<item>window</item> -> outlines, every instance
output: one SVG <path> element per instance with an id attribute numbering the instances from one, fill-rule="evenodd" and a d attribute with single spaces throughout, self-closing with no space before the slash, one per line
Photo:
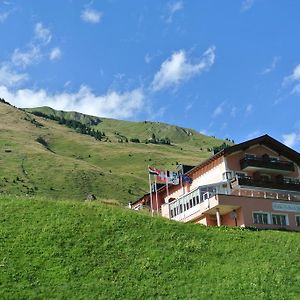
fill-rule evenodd
<path id="1" fill-rule="evenodd" d="M 286 215 L 272 214 L 272 222 L 274 225 L 278 225 L 283 226 L 288 225 L 287 221 L 287 217 Z"/>
<path id="2" fill-rule="evenodd" d="M 254 154 L 246 153 L 245 156 L 246 159 L 253 159 L 257 156 Z"/>
<path id="3" fill-rule="evenodd" d="M 294 180 L 293 179 L 288 177 L 284 177 L 283 179 L 284 183 L 288 183 L 289 184 L 294 183 Z"/>
<path id="4" fill-rule="evenodd" d="M 232 177 L 232 172 L 230 171 L 226 171 L 228 172 L 225 172 L 222 174 L 223 180 L 228 180 L 232 179 L 233 175 Z"/>
<path id="5" fill-rule="evenodd" d="M 210 198 L 210 196 L 209 192 L 205 192 L 202 196 L 203 200 L 204 201 Z"/>
<path id="6" fill-rule="evenodd" d="M 299 227 L 300 227 L 300 216 L 298 216 L 300 215 L 296 216 L 296 226 Z"/>
<path id="7" fill-rule="evenodd" d="M 171 218 L 175 217 L 174 216 L 173 209 L 170 210 Z"/>
<path id="8" fill-rule="evenodd" d="M 270 175 L 266 174 L 261 174 L 260 177 L 261 181 L 266 182 L 270 182 L 271 180 L 271 179 Z"/>
<path id="9" fill-rule="evenodd" d="M 253 223 L 256 224 L 269 224 L 268 219 L 268 213 L 260 213 L 256 212 L 258 213 L 253 213 Z"/>
<path id="10" fill-rule="evenodd" d="M 238 178 L 244 178 L 248 175 L 245 173 L 241 172 L 237 172 L 235 173 Z"/>
<path id="11" fill-rule="evenodd" d="M 279 158 L 278 157 L 270 156 L 269 158 L 271 162 L 275 162 L 279 161 Z"/>

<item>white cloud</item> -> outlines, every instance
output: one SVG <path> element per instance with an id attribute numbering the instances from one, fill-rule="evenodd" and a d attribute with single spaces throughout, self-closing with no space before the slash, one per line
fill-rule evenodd
<path id="1" fill-rule="evenodd" d="M 98 116 L 117 118 L 128 118 L 133 116 L 144 109 L 146 105 L 144 93 L 141 89 L 137 89 L 122 93 L 115 91 L 109 91 L 103 95 L 96 95 L 88 86 L 81 86 L 77 92 L 73 93 L 61 92 L 63 93 L 49 94 L 45 89 L 36 90 L 28 89 L 10 90 L 5 86 L 1 85 L 0 88 L 0 96 L 18 107 L 28 107 L 49 106 L 59 110 L 78 111 L 82 113 Z"/>
<path id="2" fill-rule="evenodd" d="M 198 63 L 193 64 L 187 56 L 185 50 L 181 50 L 176 52 L 172 54 L 172 56 L 163 62 L 159 71 L 155 75 L 151 85 L 153 91 L 158 91 L 162 89 L 177 85 L 204 71 L 209 69 L 214 63 L 215 59 L 215 47 L 210 47 L 202 56 Z"/>
<path id="3" fill-rule="evenodd" d="M 222 130 L 224 130 L 228 127 L 228 123 L 227 122 L 223 122 L 220 128 Z"/>
<path id="4" fill-rule="evenodd" d="M 102 12 L 93 9 L 87 8 L 85 8 L 81 13 L 81 19 L 86 22 L 90 23 L 95 24 L 100 22 L 102 17 Z"/>
<path id="5" fill-rule="evenodd" d="M 237 109 L 234 105 L 231 109 L 230 114 L 230 116 L 234 118 L 236 115 Z"/>
<path id="6" fill-rule="evenodd" d="M 285 77 L 285 82 L 291 82 L 300 80 L 300 64 L 298 64 L 294 69 L 292 74 L 289 76 Z"/>
<path id="7" fill-rule="evenodd" d="M 291 147 L 293 147 L 300 142 L 300 133 L 292 132 L 293 133 L 285 134 L 283 136 L 283 142 L 286 146 Z"/>
<path id="8" fill-rule="evenodd" d="M 53 61 L 53 60 L 57 60 L 61 58 L 61 52 L 60 48 L 56 47 L 52 49 L 49 55 L 49 59 Z"/>
<path id="9" fill-rule="evenodd" d="M 114 78 L 117 80 L 122 80 L 125 76 L 125 74 L 123 73 L 116 73 L 115 75 L 114 73 Z"/>
<path id="10" fill-rule="evenodd" d="M 35 26 L 35 30 L 34 31 L 36 40 L 44 45 L 46 45 L 50 43 L 52 39 L 52 35 L 50 30 L 47 28 L 41 23 L 37 23 Z"/>
<path id="11" fill-rule="evenodd" d="M 39 61 L 41 57 L 40 47 L 33 45 L 31 45 L 27 51 L 23 51 L 23 52 L 19 49 L 18 48 L 14 50 L 14 51 L 11 58 L 13 64 L 17 66 L 19 66 L 25 68 L 29 65 L 33 64 Z"/>
<path id="12" fill-rule="evenodd" d="M 0 16 L 0 23 L 4 23 L 8 17 L 10 13 L 11 12 L 3 12 L 5 13 L 1 13 Z"/>
<path id="13" fill-rule="evenodd" d="M 244 12 L 250 9 L 251 9 L 254 4 L 255 0 L 243 0 L 241 6 L 241 11 Z"/>
<path id="14" fill-rule="evenodd" d="M 187 112 L 191 110 L 194 104 L 195 103 L 190 103 L 188 104 L 187 104 L 184 110 L 186 111 L 184 112 Z"/>
<path id="15" fill-rule="evenodd" d="M 275 70 L 276 67 L 280 59 L 280 57 L 279 56 L 275 56 L 272 61 L 271 65 L 263 70 L 262 74 L 265 75 L 270 73 Z"/>
<path id="16" fill-rule="evenodd" d="M 8 87 L 16 86 L 27 80 L 29 78 L 27 74 L 25 73 L 18 73 L 12 70 L 8 64 L 3 64 L 0 68 L 0 85 L 10 86 Z"/>
<path id="17" fill-rule="evenodd" d="M 150 54 L 147 53 L 144 58 L 145 62 L 148 64 L 151 62 L 152 58 L 150 55 Z"/>
<path id="18" fill-rule="evenodd" d="M 252 132 L 247 135 L 247 139 L 253 139 L 261 135 L 261 132 L 258 130 L 256 130 Z"/>
<path id="19" fill-rule="evenodd" d="M 217 106 L 213 112 L 212 117 L 214 117 L 214 118 L 222 114 L 223 113 L 223 109 L 224 103 L 221 103 L 221 104 Z"/>
<path id="20" fill-rule="evenodd" d="M 26 45 L 25 50 L 21 50 L 18 48 L 14 49 L 11 59 L 12 63 L 17 66 L 24 68 L 32 64 L 38 63 L 42 59 L 43 55 L 42 50 L 51 42 L 52 38 L 51 31 L 47 28 L 41 23 L 36 23 L 34 30 L 34 35 L 30 42 Z M 57 50 L 52 56 L 58 55 Z M 49 58 L 52 59 L 50 54 Z M 57 47 L 53 49 L 58 49 Z"/>
<path id="21" fill-rule="evenodd" d="M 199 132 L 204 135 L 208 136 L 212 134 L 211 133 L 205 129 L 201 129 Z"/>
<path id="22" fill-rule="evenodd" d="M 247 114 L 250 114 L 253 110 L 253 105 L 251 104 L 249 104 L 247 105 L 245 110 Z"/>
<path id="23" fill-rule="evenodd" d="M 72 82 L 69 80 L 70 81 L 66 81 L 64 84 L 64 88 L 67 88 L 71 86 Z"/>
<path id="24" fill-rule="evenodd" d="M 167 109 L 166 105 L 161 107 L 157 107 L 154 109 L 149 109 L 148 112 L 150 116 L 151 114 L 151 119 L 153 120 L 157 120 L 161 119 L 164 115 Z"/>
<path id="25" fill-rule="evenodd" d="M 182 1 L 176 1 L 176 2 L 169 4 L 169 10 L 171 14 L 173 14 L 178 11 L 182 10 L 184 6 Z"/>
<path id="26" fill-rule="evenodd" d="M 168 11 L 169 15 L 165 18 L 166 23 L 172 23 L 174 14 L 179 11 L 183 9 L 184 8 L 183 1 L 175 1 L 177 2 L 169 3 L 168 6 Z"/>
<path id="27" fill-rule="evenodd" d="M 282 85 L 285 86 L 289 84 L 294 84 L 293 88 L 292 89 L 291 94 L 299 94 L 300 92 L 300 64 L 298 64 L 294 69 L 291 75 L 287 76 L 283 79 Z"/>
<path id="28" fill-rule="evenodd" d="M 297 84 L 293 87 L 293 88 L 291 92 L 291 94 L 300 94 L 300 83 L 299 83 Z"/>

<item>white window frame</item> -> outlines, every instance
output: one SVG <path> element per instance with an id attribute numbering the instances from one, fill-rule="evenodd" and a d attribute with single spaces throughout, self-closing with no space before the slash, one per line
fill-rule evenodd
<path id="1" fill-rule="evenodd" d="M 284 182 L 287 183 L 292 183 L 296 180 L 294 178 L 290 177 L 283 177 Z"/>
<path id="2" fill-rule="evenodd" d="M 262 180 L 262 177 L 267 177 L 269 182 L 270 180 L 271 182 L 272 178 L 271 175 L 266 173 L 261 173 L 260 176 L 260 180 Z"/>
<path id="3" fill-rule="evenodd" d="M 245 158 L 256 158 L 256 154 L 250 153 L 245 153 Z"/>
<path id="4" fill-rule="evenodd" d="M 236 175 L 238 178 L 239 174 L 240 174 L 244 176 L 245 177 L 249 176 L 248 175 L 246 172 L 236 171 L 235 173 L 235 177 Z M 242 178 L 243 178 L 243 177 L 242 176 Z"/>
<path id="5" fill-rule="evenodd" d="M 253 224 L 258 225 L 268 225 L 272 224 L 270 216 L 270 213 L 269 212 L 261 211 L 252 211 L 252 214 Z M 267 224 L 261 223 L 255 223 L 254 214 L 263 214 L 267 215 Z"/>
<path id="6" fill-rule="evenodd" d="M 233 171 L 229 170 L 230 171 L 226 171 L 222 173 L 222 179 L 225 181 L 230 180 L 234 177 L 233 175 Z"/>
<path id="7" fill-rule="evenodd" d="M 295 219 L 296 227 L 300 227 L 300 215 L 295 215 Z M 297 218 L 299 218 L 299 226 L 297 223 Z"/>
<path id="8" fill-rule="evenodd" d="M 282 213 L 271 213 L 271 224 L 278 226 L 289 226 L 289 221 L 288 214 Z M 273 221 L 273 216 L 276 216 L 274 215 L 285 216 L 286 220 L 286 224 L 284 225 L 274 224 Z"/>
<path id="9" fill-rule="evenodd" d="M 274 156 L 269 156 L 270 161 L 279 161 L 280 159 L 278 157 Z"/>

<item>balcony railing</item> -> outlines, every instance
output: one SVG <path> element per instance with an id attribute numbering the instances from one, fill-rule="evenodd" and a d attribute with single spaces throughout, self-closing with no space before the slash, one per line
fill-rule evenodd
<path id="1" fill-rule="evenodd" d="M 293 172 L 295 169 L 294 164 L 291 162 L 286 161 L 274 160 L 268 157 L 246 157 L 240 160 L 240 165 L 242 170 L 248 168 L 246 167 L 263 168 L 278 170 Z"/>
<path id="2" fill-rule="evenodd" d="M 204 203 L 208 201 L 208 199 L 212 197 L 217 194 L 228 194 L 227 185 L 226 183 L 224 187 L 224 182 L 220 182 L 215 184 L 200 186 L 196 189 L 188 193 L 183 195 L 177 199 L 169 203 L 170 218 L 174 220 L 180 221 L 192 215 L 198 211 L 200 206 Z"/>
<path id="3" fill-rule="evenodd" d="M 275 189 L 279 190 L 294 191 L 300 192 L 300 185 L 299 181 L 291 180 L 282 180 L 274 181 L 258 179 L 253 179 L 255 178 L 248 176 L 244 176 L 246 177 L 236 177 L 232 182 L 241 186 L 261 187 L 262 188 Z"/>

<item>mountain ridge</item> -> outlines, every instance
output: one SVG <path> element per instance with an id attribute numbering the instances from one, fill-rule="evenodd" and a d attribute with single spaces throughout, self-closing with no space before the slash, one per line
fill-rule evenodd
<path id="1" fill-rule="evenodd" d="M 210 137 L 200 133 L 193 129 L 170 124 L 162 122 L 146 121 L 131 121 L 93 116 L 73 111 L 56 110 L 50 107 L 44 106 L 43 107 L 25 108 L 24 110 L 31 113 L 43 113 L 57 117 L 68 119 L 73 119 L 92 126 L 97 129 L 107 131 L 112 135 L 112 133 L 119 132 L 126 135 L 131 138 L 139 138 L 142 140 L 150 139 L 153 134 L 163 137 L 168 136 L 175 143 L 191 143 L 200 146 L 206 143 L 208 140 L 221 143 L 225 141 L 214 137 Z M 226 141 L 230 144 L 233 142 L 227 139 Z"/>

